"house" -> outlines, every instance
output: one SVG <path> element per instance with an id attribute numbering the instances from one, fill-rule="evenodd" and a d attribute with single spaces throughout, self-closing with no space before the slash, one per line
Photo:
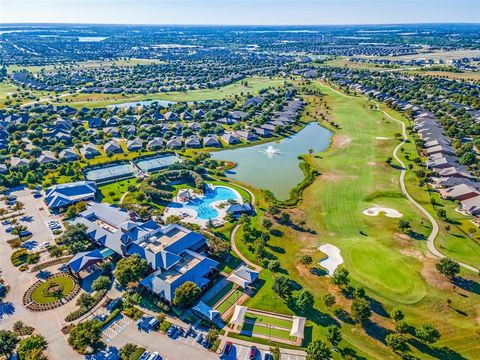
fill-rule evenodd
<path id="1" fill-rule="evenodd" d="M 273 131 L 260 127 L 256 127 L 252 129 L 258 136 L 267 137 L 271 137 L 273 135 Z"/>
<path id="2" fill-rule="evenodd" d="M 148 142 L 147 147 L 149 150 L 153 150 L 162 148 L 164 143 L 163 139 L 159 137 L 156 137 L 149 141 Z"/>
<path id="3" fill-rule="evenodd" d="M 180 136 L 176 136 L 174 137 L 173 137 L 167 141 L 166 146 L 171 149 L 179 149 L 183 147 L 182 140 Z"/>
<path id="4" fill-rule="evenodd" d="M 172 112 L 166 112 L 164 115 L 165 120 L 170 121 L 177 121 L 179 120 L 179 116 L 176 113 Z"/>
<path id="5" fill-rule="evenodd" d="M 10 166 L 13 168 L 15 168 L 28 165 L 30 162 L 30 160 L 28 159 L 15 157 L 11 157 L 10 162 Z"/>
<path id="6" fill-rule="evenodd" d="M 192 312 L 201 318 L 208 321 L 214 321 L 220 314 L 220 313 L 201 301 L 199 301 L 197 305 L 192 308 Z"/>
<path id="7" fill-rule="evenodd" d="M 205 136 L 203 139 L 203 143 L 204 147 L 220 147 L 221 145 L 218 139 L 215 135 L 210 135 L 212 134 Z"/>
<path id="8" fill-rule="evenodd" d="M 86 158 L 92 158 L 92 157 L 100 155 L 100 153 L 98 149 L 93 144 L 89 143 L 87 144 L 86 144 L 81 148 L 80 149 L 80 153 Z"/>
<path id="9" fill-rule="evenodd" d="M 103 120 L 99 118 L 88 118 L 87 121 L 89 128 L 99 128 L 103 127 Z"/>
<path id="10" fill-rule="evenodd" d="M 199 139 L 196 135 L 191 135 L 191 136 L 185 139 L 185 146 L 189 148 L 197 148 L 201 147 L 201 143 Z"/>
<path id="11" fill-rule="evenodd" d="M 130 151 L 138 151 L 142 149 L 143 147 L 143 141 L 139 138 L 135 138 L 135 139 L 127 141 L 127 149 Z"/>
<path id="12" fill-rule="evenodd" d="M 224 142 L 230 145 L 240 143 L 240 140 L 235 134 L 231 133 L 224 133 L 221 137 Z"/>
<path id="13" fill-rule="evenodd" d="M 466 184 L 460 184 L 446 189 L 441 189 L 439 192 L 443 198 L 451 199 L 460 200 L 460 201 L 469 199 L 480 195 L 480 191 Z"/>
<path id="14" fill-rule="evenodd" d="M 479 216 L 480 214 L 480 196 L 476 196 L 465 200 L 461 200 L 462 208 L 470 214 L 474 216 Z"/>
<path id="15" fill-rule="evenodd" d="M 40 164 L 43 164 L 57 162 L 57 159 L 54 153 L 50 151 L 43 151 L 37 160 Z"/>
<path id="16" fill-rule="evenodd" d="M 104 133 L 112 137 L 118 137 L 119 135 L 119 129 L 116 127 L 107 127 L 103 129 Z"/>
<path id="17" fill-rule="evenodd" d="M 76 151 L 72 148 L 68 148 L 63 150 L 59 153 L 59 157 L 67 160 L 70 161 L 78 160 L 79 157 Z"/>
<path id="18" fill-rule="evenodd" d="M 104 144 L 103 148 L 105 152 L 105 153 L 109 154 L 113 153 L 122 152 L 121 146 L 119 144 L 116 140 L 111 140 Z"/>
<path id="19" fill-rule="evenodd" d="M 256 134 L 248 130 L 237 130 L 235 134 L 241 139 L 249 142 L 256 141 L 258 138 Z"/>
<path id="20" fill-rule="evenodd" d="M 181 116 L 181 119 L 185 121 L 189 121 L 193 120 L 194 117 L 193 116 L 190 112 L 186 111 L 182 113 L 181 112 L 180 118 Z"/>
<path id="21" fill-rule="evenodd" d="M 95 198 L 97 188 L 95 182 L 89 181 L 77 181 L 79 182 L 68 183 L 52 186 L 46 190 L 44 200 L 48 207 L 53 210 L 61 210 L 77 202 L 91 200 Z"/>

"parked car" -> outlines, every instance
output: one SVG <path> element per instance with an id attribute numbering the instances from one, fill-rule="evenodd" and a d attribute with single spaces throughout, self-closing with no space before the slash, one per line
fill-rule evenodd
<path id="1" fill-rule="evenodd" d="M 250 349 L 249 355 L 249 359 L 252 360 L 254 360 L 256 358 L 258 351 L 258 349 L 254 346 L 253 345 Z"/>
<path id="2" fill-rule="evenodd" d="M 197 343 L 201 344 L 203 341 L 203 335 L 201 334 L 199 334 L 196 339 Z"/>
<path id="3" fill-rule="evenodd" d="M 152 353 L 148 360 L 160 360 L 162 359 L 158 352 L 153 352 L 155 353 Z"/>
<path id="4" fill-rule="evenodd" d="M 18 235 L 21 237 L 25 237 L 33 234 L 28 230 L 25 231 L 23 231 Z"/>
<path id="5" fill-rule="evenodd" d="M 175 334 L 177 330 L 176 326 L 174 325 L 173 325 L 168 329 L 167 334 L 169 337 L 173 337 Z"/>
<path id="6" fill-rule="evenodd" d="M 150 355 L 151 354 L 147 351 L 145 351 L 139 358 L 139 360 L 145 360 L 149 359 Z"/>
<path id="7" fill-rule="evenodd" d="M 2 224 L 3 225 L 7 225 L 11 224 L 11 221 L 7 219 L 7 220 L 2 221 L 1 225 Z"/>
<path id="8" fill-rule="evenodd" d="M 264 358 L 264 360 L 273 360 L 273 355 L 270 353 L 265 353 Z"/>
<path id="9" fill-rule="evenodd" d="M 11 226 L 7 226 L 5 229 L 6 232 L 9 233 L 13 230 L 13 227 Z"/>
<path id="10" fill-rule="evenodd" d="M 232 351 L 233 345 L 233 343 L 231 341 L 227 341 L 224 348 L 223 352 L 224 354 L 228 354 Z"/>

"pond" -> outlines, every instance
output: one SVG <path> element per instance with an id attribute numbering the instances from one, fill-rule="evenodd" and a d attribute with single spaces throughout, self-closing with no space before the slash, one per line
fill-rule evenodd
<path id="1" fill-rule="evenodd" d="M 237 167 L 225 173 L 229 178 L 249 184 L 257 188 L 270 190 L 274 194 L 277 199 L 284 200 L 288 198 L 290 192 L 297 184 L 303 180 L 304 175 L 299 166 L 298 155 L 306 154 L 310 148 L 316 152 L 320 152 L 326 150 L 330 143 L 332 132 L 316 123 L 308 123 L 303 129 L 296 134 L 276 142 L 267 143 L 254 146 L 221 151 L 212 153 L 212 159 L 231 161 L 237 163 Z"/>

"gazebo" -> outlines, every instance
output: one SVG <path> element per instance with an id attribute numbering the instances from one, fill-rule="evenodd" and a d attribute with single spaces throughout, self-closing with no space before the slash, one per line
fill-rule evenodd
<path id="1" fill-rule="evenodd" d="M 244 306 L 236 305 L 235 306 L 234 312 L 229 324 L 231 324 L 233 328 L 237 326 L 241 327 L 243 325 L 245 316 L 246 313 L 248 308 Z"/>
<path id="2" fill-rule="evenodd" d="M 259 273 L 255 271 L 244 265 L 241 266 L 233 271 L 231 275 L 227 278 L 227 280 L 236 284 L 244 289 L 255 281 L 258 277 Z"/>
<path id="3" fill-rule="evenodd" d="M 295 337 L 296 337 L 298 342 L 301 344 L 304 338 L 304 330 L 306 318 L 302 317 L 293 316 L 292 326 L 290 334 L 290 336 Z"/>

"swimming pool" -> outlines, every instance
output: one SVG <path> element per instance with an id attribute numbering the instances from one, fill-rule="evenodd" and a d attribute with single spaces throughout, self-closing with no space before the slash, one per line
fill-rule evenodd
<path id="1" fill-rule="evenodd" d="M 197 213 L 197 217 L 201 219 L 207 220 L 216 218 L 219 214 L 217 210 L 211 207 L 212 203 L 217 201 L 236 200 L 240 200 L 236 192 L 231 189 L 227 187 L 217 186 L 213 189 L 209 189 L 205 192 L 204 197 L 192 199 L 184 206 L 193 210 Z"/>

